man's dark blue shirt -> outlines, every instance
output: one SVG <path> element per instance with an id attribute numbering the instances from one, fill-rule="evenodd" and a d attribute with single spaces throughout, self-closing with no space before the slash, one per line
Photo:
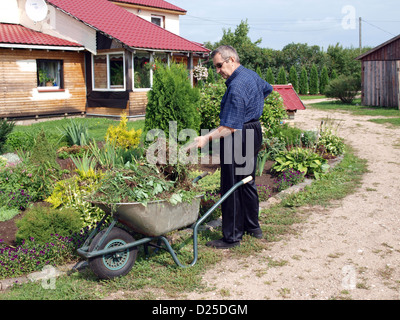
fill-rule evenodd
<path id="1" fill-rule="evenodd" d="M 254 120 L 258 120 L 262 114 L 264 104 L 264 100 L 273 90 L 272 86 L 267 82 L 259 77 L 257 73 L 240 65 L 233 73 L 226 82 L 227 89 L 223 97 L 221 102 L 220 121 L 220 125 L 236 129 L 243 129 L 243 124 Z"/>

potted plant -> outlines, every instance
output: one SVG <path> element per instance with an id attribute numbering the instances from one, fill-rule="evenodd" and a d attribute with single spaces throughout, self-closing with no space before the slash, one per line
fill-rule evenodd
<path id="1" fill-rule="evenodd" d="M 42 85 L 49 86 L 53 86 L 54 80 L 54 79 L 49 77 L 45 70 L 41 69 L 39 69 L 39 83 Z"/>

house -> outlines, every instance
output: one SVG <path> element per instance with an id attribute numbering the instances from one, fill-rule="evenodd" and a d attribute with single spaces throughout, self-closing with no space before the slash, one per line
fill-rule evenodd
<path id="1" fill-rule="evenodd" d="M 166 63 L 173 61 L 186 64 L 191 75 L 193 68 L 200 60 L 208 58 L 209 50 L 197 43 L 190 41 L 179 36 L 179 16 L 186 14 L 185 10 L 161 0 L 2 0 L 0 4 L 0 118 L 19 118 L 74 114 L 110 116 L 118 116 L 124 111 L 131 117 L 144 116 L 147 103 L 147 94 L 152 84 L 152 71 L 150 66 L 156 59 Z"/>
<path id="2" fill-rule="evenodd" d="M 295 114 L 298 110 L 305 110 L 306 108 L 291 84 L 287 84 L 289 85 L 273 85 L 273 90 L 279 93 L 281 96 L 283 100 L 284 106 L 289 117 L 289 118 L 293 119 Z"/>
<path id="3" fill-rule="evenodd" d="M 400 109 L 400 35 L 395 37 L 365 53 L 356 58 L 362 62 L 362 104 L 366 106 L 396 107 Z"/>

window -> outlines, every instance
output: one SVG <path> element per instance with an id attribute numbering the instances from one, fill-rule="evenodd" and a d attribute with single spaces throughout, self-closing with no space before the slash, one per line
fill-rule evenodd
<path id="1" fill-rule="evenodd" d="M 93 57 L 93 88 L 99 90 L 125 90 L 124 53 L 109 53 L 107 54 L 100 54 Z"/>
<path id="2" fill-rule="evenodd" d="M 134 88 L 138 89 L 139 88 L 150 88 L 151 86 L 150 73 L 150 54 L 148 53 L 136 53 L 134 57 Z"/>
<path id="3" fill-rule="evenodd" d="M 37 84 L 38 88 L 49 89 L 59 89 L 63 87 L 63 77 L 62 79 L 63 71 L 63 65 L 62 60 L 37 60 Z"/>
<path id="4" fill-rule="evenodd" d="M 158 16 L 152 15 L 151 17 L 151 21 L 152 23 L 157 25 L 163 28 L 164 28 L 164 17 L 162 16 Z"/>

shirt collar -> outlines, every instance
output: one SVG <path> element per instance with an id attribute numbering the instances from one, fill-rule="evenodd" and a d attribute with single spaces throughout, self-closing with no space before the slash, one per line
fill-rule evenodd
<path id="1" fill-rule="evenodd" d="M 244 68 L 242 65 L 239 65 L 239 66 L 226 81 L 226 83 L 225 81 L 226 86 L 230 86 L 229 85 L 238 75 Z"/>

